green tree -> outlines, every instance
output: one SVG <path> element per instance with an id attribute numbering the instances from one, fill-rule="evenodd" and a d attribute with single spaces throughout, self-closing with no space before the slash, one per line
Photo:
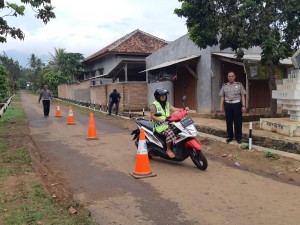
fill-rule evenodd
<path id="1" fill-rule="evenodd" d="M 9 72 L 10 77 L 11 78 L 9 79 L 16 80 L 20 77 L 21 73 L 21 66 L 20 66 L 18 61 L 13 60 L 13 58 L 9 58 L 5 52 L 3 52 L 3 55 L 0 55 L 0 65 L 4 66 Z"/>
<path id="2" fill-rule="evenodd" d="M 299 0 L 209 0 L 177 0 L 182 3 L 180 8 L 174 11 L 178 16 L 187 18 L 186 24 L 188 29 L 189 36 L 200 48 L 204 48 L 219 44 L 221 49 L 231 48 L 236 54 L 237 58 L 242 58 L 244 54 L 243 49 L 247 49 L 258 45 L 262 50 L 261 57 L 261 61 L 267 68 L 269 80 L 270 92 L 276 89 L 274 65 L 278 65 L 280 60 L 291 56 L 300 45 L 300 7 Z M 272 99 L 270 106 L 272 115 L 276 114 L 277 107 L 276 100 Z"/>
<path id="3" fill-rule="evenodd" d="M 82 70 L 82 61 L 84 58 L 82 54 L 80 53 L 69 53 L 65 51 L 65 49 L 58 48 L 57 50 L 55 47 L 55 54 L 50 53 L 51 57 L 51 59 L 49 62 L 49 69 L 53 71 L 62 73 L 67 78 L 67 82 L 70 83 L 74 82 L 76 77 L 77 79 L 80 74 L 81 74 Z"/>
<path id="4" fill-rule="evenodd" d="M 82 60 L 84 59 L 83 55 L 79 53 L 65 53 L 62 60 L 63 62 L 62 72 L 67 75 L 70 79 L 70 83 L 75 82 L 75 78 L 76 80 L 81 74 L 83 70 Z"/>
<path id="5" fill-rule="evenodd" d="M 27 82 L 26 84 L 27 80 L 25 78 L 21 77 L 22 78 L 18 79 L 17 84 L 20 89 L 25 89 L 27 86 Z"/>
<path id="6" fill-rule="evenodd" d="M 58 92 L 57 88 L 59 84 L 67 83 L 68 81 L 68 77 L 67 77 L 60 71 L 49 71 L 44 73 L 44 80 L 46 84 L 48 84 L 49 89 L 51 90 L 54 96 L 57 96 Z"/>
<path id="7" fill-rule="evenodd" d="M 8 71 L 2 66 L 0 66 L 0 102 L 5 102 L 8 96 L 8 84 L 7 86 L 8 78 Z"/>
<path id="8" fill-rule="evenodd" d="M 31 54 L 31 56 L 28 60 L 28 64 L 30 71 L 30 76 L 29 74 L 30 81 L 32 84 L 33 85 L 32 89 L 35 93 L 38 89 L 40 89 L 43 83 L 43 71 L 45 67 L 45 65 L 40 58 L 36 57 L 35 54 Z"/>
<path id="9" fill-rule="evenodd" d="M 8 91 L 8 95 L 10 95 L 15 91 L 16 87 L 16 81 L 20 76 L 21 72 L 21 68 L 18 61 L 14 61 L 12 58 L 8 58 L 8 57 L 4 51 L 2 56 L 1 54 L 0 57 L 0 65 L 2 65 L 8 72 L 7 81 Z"/>
<path id="10" fill-rule="evenodd" d="M 55 18 L 55 16 L 54 11 L 53 13 L 54 8 L 51 4 L 51 0 L 20 0 L 20 4 L 12 3 L 8 1 L 4 2 L 4 0 L 0 0 L 0 43 L 3 43 L 7 41 L 7 36 L 11 36 L 13 38 L 23 40 L 25 36 L 25 35 L 21 29 L 19 28 L 14 27 L 8 24 L 7 20 L 5 20 L 5 17 L 10 16 L 16 17 L 20 16 L 24 16 L 25 6 L 26 5 L 30 5 L 32 9 L 36 12 L 36 16 L 37 18 L 42 20 L 45 24 L 49 22 L 51 18 Z"/>
<path id="11" fill-rule="evenodd" d="M 50 52 L 51 58 L 48 64 L 50 69 L 54 71 L 62 71 L 63 69 L 63 67 L 64 59 L 63 59 L 66 52 L 65 53 L 65 49 L 59 48 L 54 48 L 55 52 L 56 53 L 52 54 Z"/>
<path id="12" fill-rule="evenodd" d="M 64 50 L 66 49 L 58 48 L 53 49 L 55 50 L 54 54 L 50 53 L 51 57 L 51 58 L 48 64 L 44 70 L 43 73 L 44 82 L 48 83 L 49 88 L 53 93 L 56 96 L 58 91 L 57 88 L 59 84 L 67 83 L 71 83 L 75 82 L 76 78 L 81 74 L 82 70 L 82 64 L 81 62 L 84 58 L 82 54 L 78 53 L 69 53 Z"/>
<path id="13" fill-rule="evenodd" d="M 32 69 L 28 68 L 22 68 L 21 72 L 21 76 L 20 77 L 17 81 L 18 87 L 21 88 L 23 87 L 22 82 L 24 82 L 20 79 L 24 79 L 27 82 L 30 82 L 30 85 L 28 87 L 29 90 L 33 90 L 34 88 L 33 84 L 32 83 L 33 72 Z M 26 87 L 27 87 L 27 83 L 26 82 Z"/>

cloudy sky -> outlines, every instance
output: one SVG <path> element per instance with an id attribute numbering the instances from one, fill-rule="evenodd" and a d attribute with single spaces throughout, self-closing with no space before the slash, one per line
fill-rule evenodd
<path id="1" fill-rule="evenodd" d="M 8 38 L 7 43 L 0 45 L 1 51 L 16 51 L 29 54 L 33 53 L 38 55 L 54 53 L 54 48 L 63 48 L 68 52 L 77 52 L 81 53 L 86 57 L 90 55 L 123 36 L 137 29 L 141 30 L 168 41 L 172 41 L 186 34 L 187 30 L 185 24 L 185 18 L 180 18 L 174 14 L 174 8 L 180 8 L 181 4 L 176 0 L 87 0 L 83 1 L 75 0 L 52 0 L 52 4 L 55 8 L 56 19 L 51 20 L 48 24 L 44 25 L 42 21 L 35 18 L 33 12 L 30 8 L 26 9 L 24 17 L 12 18 L 5 17 L 9 23 L 22 29 L 25 34 L 25 40 L 23 41 Z M 10 0 L 10 2 L 20 2 L 16 0 Z"/>

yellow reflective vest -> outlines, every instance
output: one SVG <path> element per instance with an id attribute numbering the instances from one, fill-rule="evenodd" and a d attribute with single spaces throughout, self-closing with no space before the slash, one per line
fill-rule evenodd
<path id="1" fill-rule="evenodd" d="M 162 115 L 157 118 L 166 120 L 165 119 L 170 116 L 170 105 L 167 101 L 166 103 L 165 110 L 163 109 L 161 105 L 158 101 L 154 101 L 153 104 L 155 105 L 157 113 L 161 113 Z M 154 130 L 159 133 L 160 133 L 167 129 L 168 128 L 168 124 L 163 123 L 155 121 L 154 122 Z"/>

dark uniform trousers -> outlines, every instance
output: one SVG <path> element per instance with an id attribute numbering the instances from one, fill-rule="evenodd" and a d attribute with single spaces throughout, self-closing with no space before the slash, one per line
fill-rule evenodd
<path id="1" fill-rule="evenodd" d="M 228 137 L 226 138 L 233 139 L 233 123 L 234 125 L 235 140 L 241 140 L 242 138 L 242 113 L 241 108 L 242 110 L 242 104 L 241 102 L 235 103 L 229 103 L 225 102 L 224 104 L 224 108 L 226 119 L 227 131 Z"/>
<path id="2" fill-rule="evenodd" d="M 43 108 L 44 116 L 49 116 L 50 108 L 50 100 L 44 100 L 42 102 L 43 104 Z"/>
<path id="3" fill-rule="evenodd" d="M 109 115 L 111 115 L 113 105 L 115 104 L 116 108 L 116 113 L 115 111 L 116 115 L 118 115 L 119 103 L 120 102 L 117 102 L 111 101 L 109 105 Z"/>

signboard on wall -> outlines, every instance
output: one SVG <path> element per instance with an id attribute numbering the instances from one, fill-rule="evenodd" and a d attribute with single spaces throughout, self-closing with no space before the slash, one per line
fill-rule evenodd
<path id="1" fill-rule="evenodd" d="M 246 73 L 248 74 L 248 79 L 267 80 L 268 78 L 268 76 L 267 67 L 259 63 L 246 63 L 245 66 Z M 287 78 L 288 70 L 289 69 L 287 66 L 283 65 L 275 65 L 275 79 L 282 79 Z"/>

